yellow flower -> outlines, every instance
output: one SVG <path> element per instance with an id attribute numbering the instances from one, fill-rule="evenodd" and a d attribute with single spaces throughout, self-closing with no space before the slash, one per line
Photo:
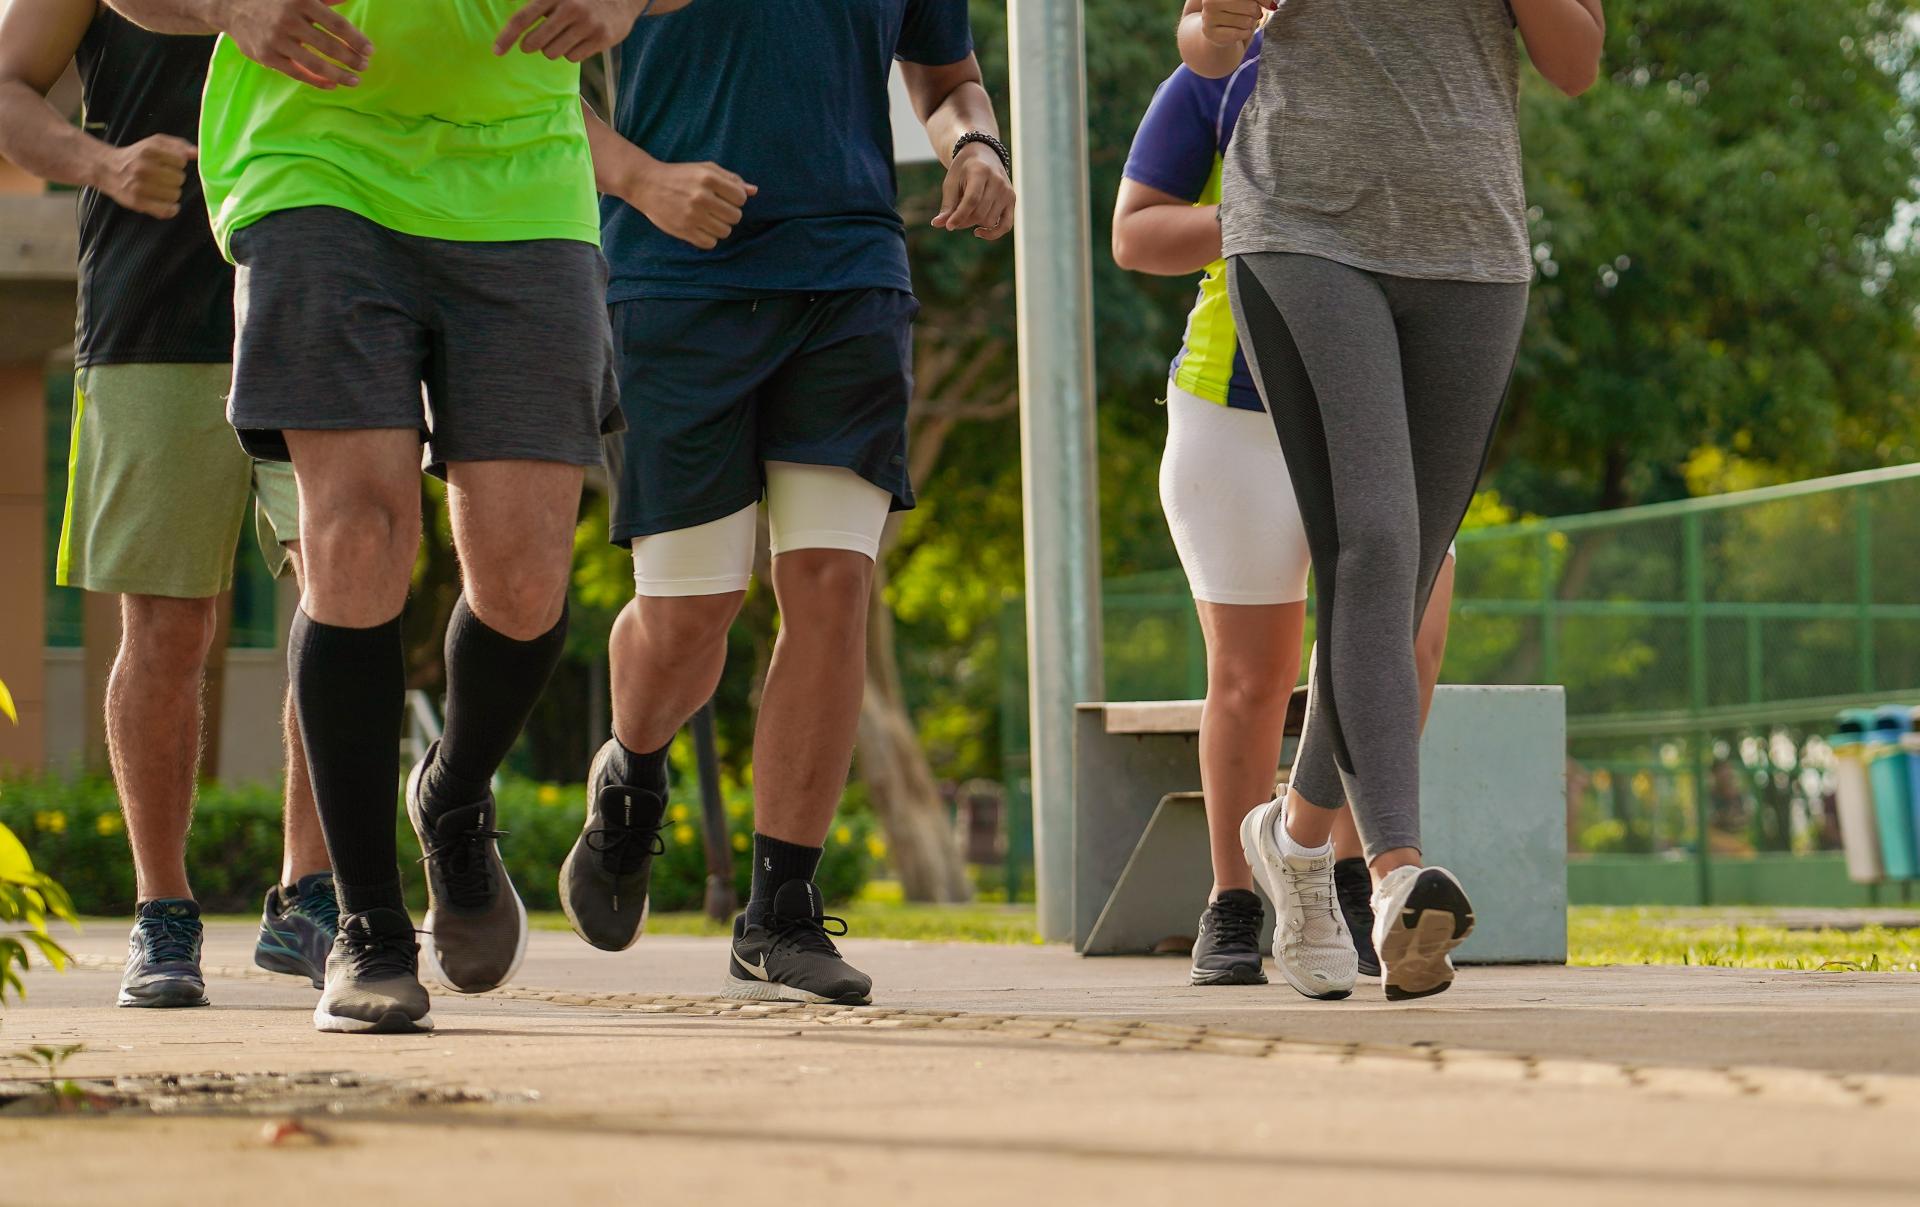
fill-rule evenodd
<path id="1" fill-rule="evenodd" d="M 550 807 L 558 806 L 561 802 L 562 794 L 560 789 L 557 785 L 549 784 L 542 784 L 538 787 L 536 796 L 540 805 Z"/>
<path id="2" fill-rule="evenodd" d="M 694 843 L 696 836 L 696 831 L 692 826 L 683 822 L 675 826 L 673 832 L 674 841 L 683 845 Z"/>
<path id="3" fill-rule="evenodd" d="M 117 813 L 103 813 L 96 816 L 95 826 L 96 832 L 102 836 L 109 836 L 118 832 L 121 828 L 121 819 Z"/>
<path id="4" fill-rule="evenodd" d="M 847 844 L 851 842 L 853 835 L 850 827 L 843 824 L 836 827 L 834 831 L 834 840 L 840 844 Z"/>
<path id="5" fill-rule="evenodd" d="M 872 858 L 877 860 L 885 858 L 888 848 L 884 840 L 878 835 L 869 835 L 866 842 L 867 851 Z"/>
<path id="6" fill-rule="evenodd" d="M 687 821 L 690 815 L 688 807 L 683 803 L 676 803 L 669 809 L 669 818 L 676 823 L 682 823 Z"/>
<path id="7" fill-rule="evenodd" d="M 46 832 L 57 834 L 65 833 L 67 826 L 67 817 L 63 811 L 41 811 L 36 813 L 34 819 L 36 829 Z"/>
<path id="8" fill-rule="evenodd" d="M 745 852 L 749 850 L 751 843 L 749 838 L 746 834 L 737 832 L 732 835 L 731 845 L 736 852 Z"/>

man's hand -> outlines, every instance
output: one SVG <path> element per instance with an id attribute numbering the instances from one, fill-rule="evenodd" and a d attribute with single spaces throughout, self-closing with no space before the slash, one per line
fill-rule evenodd
<path id="1" fill-rule="evenodd" d="M 184 140 L 168 135 L 154 135 L 128 146 L 109 149 L 101 166 L 96 187 L 121 207 L 158 219 L 171 219 L 179 214 L 181 198 L 189 163 L 197 156 L 197 148 Z"/>
<path id="2" fill-rule="evenodd" d="M 644 5 L 644 0 L 531 0 L 511 17 L 494 44 L 495 55 L 505 55 L 518 43 L 523 52 L 543 54 L 551 60 L 566 59 L 577 64 L 625 40 Z"/>
<path id="3" fill-rule="evenodd" d="M 1263 13 L 1278 6 L 1258 0 L 1201 0 L 1200 9 L 1202 34 L 1209 42 L 1219 46 L 1245 46 L 1250 42 L 1261 21 Z"/>
<path id="4" fill-rule="evenodd" d="M 954 231 L 972 227 L 979 238 L 991 240 L 1000 238 L 1010 230 L 1016 201 L 1014 190 L 997 153 L 987 144 L 970 141 L 955 156 L 944 182 L 941 209 L 931 222 L 934 227 Z"/>
<path id="5" fill-rule="evenodd" d="M 713 163 L 655 163 L 621 195 L 662 231 L 701 250 L 711 250 L 730 234 L 742 216 L 742 206 L 759 190 L 736 174 Z"/>
<path id="6" fill-rule="evenodd" d="M 364 34 L 332 9 L 345 0 L 226 0 L 221 13 L 220 27 L 249 59 L 322 90 L 355 86 L 360 82 L 356 73 L 366 69 L 374 47 Z"/>

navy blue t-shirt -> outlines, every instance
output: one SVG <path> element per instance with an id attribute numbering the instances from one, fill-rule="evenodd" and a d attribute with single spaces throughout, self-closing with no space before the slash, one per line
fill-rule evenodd
<path id="1" fill-rule="evenodd" d="M 972 52 L 967 0 L 789 0 L 781 4 L 695 0 L 680 11 L 639 20 L 623 45 L 613 125 L 620 134 L 663 162 L 714 162 L 758 186 L 731 236 L 705 252 L 660 231 L 640 213 L 616 197 L 602 198 L 603 249 L 610 265 L 609 302 L 649 298 L 731 298 L 863 288 L 911 289 L 902 224 L 897 212 L 888 82 L 894 58 L 937 67 L 959 62 Z"/>

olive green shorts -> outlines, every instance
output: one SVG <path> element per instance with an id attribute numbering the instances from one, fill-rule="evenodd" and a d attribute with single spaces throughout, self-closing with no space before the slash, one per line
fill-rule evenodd
<path id="1" fill-rule="evenodd" d="M 237 543 L 252 498 L 257 540 L 273 575 L 289 570 L 288 543 L 298 540 L 297 492 L 291 465 L 256 461 L 241 448 L 224 412 L 232 372 L 229 364 L 141 364 L 80 367 L 76 374 L 68 491 L 56 570 L 57 583 L 92 591 L 191 598 L 217 595 L 231 585 Z"/>

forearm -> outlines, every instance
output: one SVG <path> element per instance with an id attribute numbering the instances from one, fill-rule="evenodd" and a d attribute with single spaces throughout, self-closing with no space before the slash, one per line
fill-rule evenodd
<path id="1" fill-rule="evenodd" d="M 1604 42 L 1605 22 L 1601 0 L 1511 0 L 1513 12 L 1529 55 L 1543 76 L 1569 95 L 1576 95 L 1594 83 Z"/>
<path id="2" fill-rule="evenodd" d="M 1203 33 L 1201 16 L 1197 3 L 1189 3 L 1188 9 L 1183 15 L 1178 28 L 1177 42 L 1183 64 L 1196 74 L 1214 80 L 1229 75 L 1243 59 L 1251 39 L 1222 46 L 1212 41 Z"/>
<path id="3" fill-rule="evenodd" d="M 991 99 L 980 82 L 966 81 L 955 86 L 927 117 L 924 123 L 930 143 L 941 163 L 950 166 L 956 142 L 967 133 L 977 131 L 999 137 L 999 130 Z"/>
<path id="4" fill-rule="evenodd" d="M 1217 206 L 1150 205 L 1115 218 L 1112 253 L 1120 268 L 1152 275 L 1181 276 L 1201 271 L 1220 258 L 1222 246 Z"/>
<path id="5" fill-rule="evenodd" d="M 620 135 L 609 126 L 583 101 L 582 106 L 598 192 L 627 199 L 633 191 L 635 183 L 656 161 L 643 150 Z"/>
<path id="6" fill-rule="evenodd" d="M 126 18 L 151 31 L 167 34 L 209 34 L 222 32 L 225 27 L 227 0 L 108 0 L 109 4 Z"/>
<path id="7" fill-rule="evenodd" d="M 77 187 L 97 187 L 100 179 L 100 171 L 112 147 L 72 126 L 39 93 L 19 79 L 0 81 L 0 155 L 25 171 L 44 180 Z"/>

